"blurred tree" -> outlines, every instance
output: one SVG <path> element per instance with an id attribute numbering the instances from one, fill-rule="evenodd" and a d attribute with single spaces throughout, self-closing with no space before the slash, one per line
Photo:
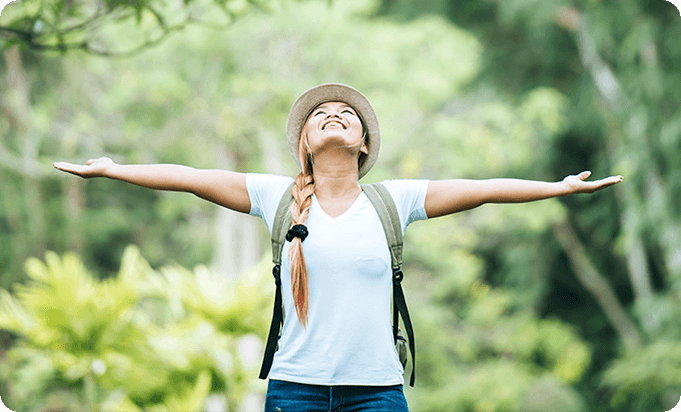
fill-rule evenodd
<path id="1" fill-rule="evenodd" d="M 678 10 L 666 1 L 577 2 L 512 0 L 479 2 L 382 0 L 376 15 L 411 19 L 430 13 L 443 15 L 459 26 L 474 33 L 484 45 L 481 75 L 475 82 L 479 85 L 492 84 L 512 96 L 538 86 L 552 86 L 569 97 L 569 123 L 555 147 L 556 154 L 544 153 L 547 175 L 557 179 L 575 170 L 590 168 L 597 174 L 621 173 L 626 183 L 616 188 L 616 205 L 602 195 L 587 199 L 580 197 L 565 199 L 570 222 L 554 224 L 554 234 L 582 285 L 571 286 L 573 293 L 591 292 L 609 321 L 623 349 L 612 352 L 612 338 L 604 339 L 603 333 L 590 336 L 596 346 L 595 372 L 605 370 L 609 361 L 623 352 L 626 359 L 635 358 L 643 345 L 653 345 L 660 339 L 679 335 L 679 325 L 671 320 L 678 316 L 680 304 L 679 284 L 681 277 L 681 211 L 679 207 L 681 158 L 679 125 L 681 89 L 677 67 L 681 64 L 681 53 Z M 663 384 L 651 392 L 612 378 L 606 381 L 632 396 L 628 404 L 619 396 L 621 410 L 648 410 L 674 406 L 665 400 L 668 392 L 681 393 L 679 385 L 663 378 L 661 369 L 656 375 Z M 596 322 L 593 315 L 571 318 L 587 333 Z M 596 403 L 595 387 L 599 385 L 598 373 L 592 373 L 587 390 Z M 567 316 L 570 309 L 547 303 L 544 310 Z M 562 268 L 558 268 L 553 283 L 562 283 Z M 632 363 L 618 363 L 618 372 Z M 655 367 L 646 372 L 655 375 Z"/>
<path id="2" fill-rule="evenodd" d="M 182 0 L 148 0 L 127 2 L 118 0 L 91 1 L 53 0 L 48 1 L 22 0 L 8 4 L 0 17 L 0 37 L 8 48 L 17 43 L 37 51 L 58 51 L 79 50 L 98 55 L 123 57 L 133 55 L 160 43 L 171 33 L 182 30 L 190 24 L 222 29 L 253 8 L 266 9 L 273 3 L 268 0 Z"/>
<path id="3" fill-rule="evenodd" d="M 41 142 L 41 136 L 32 133 L 32 123 L 36 118 L 30 99 L 29 84 L 18 48 L 3 51 L 6 62 L 5 81 L 7 85 L 0 105 L 2 114 L 16 138 L 12 140 L 11 148 L 7 148 L 5 144 L 0 144 L 0 164 L 3 169 L 11 171 L 12 176 L 3 185 L 3 204 L 11 231 L 17 233 L 19 242 L 17 253 L 20 258 L 28 257 L 29 250 L 25 248 L 31 244 L 37 253 L 43 253 L 46 249 L 46 220 L 43 197 L 39 179 L 46 169 L 38 160 L 38 152 Z M 19 204 L 13 203 L 11 199 L 15 197 L 23 201 Z"/>

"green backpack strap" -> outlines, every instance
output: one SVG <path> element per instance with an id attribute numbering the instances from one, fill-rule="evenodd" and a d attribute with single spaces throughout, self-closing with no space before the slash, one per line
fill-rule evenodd
<path id="1" fill-rule="evenodd" d="M 393 336 L 396 344 L 398 339 L 398 327 L 399 321 L 398 314 L 401 315 L 407 333 L 412 360 L 412 371 L 410 381 L 410 386 L 414 387 L 415 377 L 415 346 L 413 329 L 401 284 L 404 275 L 401 269 L 402 261 L 402 249 L 403 243 L 401 225 L 398 212 L 393 199 L 386 187 L 380 183 L 364 184 L 360 186 L 374 206 L 382 223 L 390 251 L 393 274 Z"/>
<path id="2" fill-rule="evenodd" d="M 382 184 L 378 183 L 372 184 L 364 184 L 360 185 L 362 189 L 374 206 L 378 214 L 384 229 L 390 250 L 391 254 L 391 263 L 393 269 L 400 268 L 402 264 L 402 247 L 403 243 L 401 225 L 397 209 L 391 196 L 386 187 Z"/>
<path id="3" fill-rule="evenodd" d="M 281 326 L 283 323 L 284 316 L 280 272 L 282 253 L 287 231 L 289 230 L 292 219 L 290 208 L 293 198 L 291 189 L 296 182 L 292 182 L 285 191 L 280 201 L 274 220 L 271 233 L 272 257 L 274 265 L 273 272 L 276 287 L 275 294 L 275 299 L 272 319 L 268 335 L 263 362 L 259 376 L 260 379 L 266 379 L 272 365 L 274 354 L 276 350 Z"/>
<path id="4" fill-rule="evenodd" d="M 278 206 L 273 223 L 271 235 L 272 255 L 273 262 L 276 266 L 281 264 L 281 257 L 284 244 L 286 240 L 286 235 L 291 226 L 292 218 L 290 206 L 293 201 L 292 189 L 295 184 L 295 181 L 288 186 L 283 195 Z"/>

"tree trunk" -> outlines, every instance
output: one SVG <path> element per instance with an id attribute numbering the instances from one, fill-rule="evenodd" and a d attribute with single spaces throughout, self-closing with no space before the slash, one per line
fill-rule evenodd
<path id="1" fill-rule="evenodd" d="M 83 251 L 83 243 L 82 218 L 85 205 L 84 180 L 79 178 L 64 179 L 63 185 L 64 207 L 66 215 L 66 226 L 67 246 L 69 250 L 82 256 Z"/>
<path id="2" fill-rule="evenodd" d="M 581 284 L 592 293 L 623 342 L 627 351 L 631 353 L 642 346 L 642 340 L 637 328 L 625 311 L 607 280 L 596 268 L 591 262 L 584 248 L 569 222 L 566 220 L 561 223 L 553 225 L 553 230 L 557 238 L 564 249 L 572 265 L 574 271 Z"/>
<path id="3" fill-rule="evenodd" d="M 215 272 L 222 276 L 235 279 L 244 271 L 257 263 L 260 257 L 260 251 L 257 227 L 253 217 L 232 211 L 218 205 L 216 213 L 216 241 L 213 268 Z M 218 151 L 218 163 L 216 167 L 227 170 L 239 170 L 235 155 L 223 146 Z"/>
<path id="4" fill-rule="evenodd" d="M 27 222 L 23 228 L 32 247 L 31 254 L 36 255 L 43 255 L 46 249 L 44 207 L 40 187 L 39 175 L 28 172 L 35 169 L 38 162 L 38 154 L 39 140 L 32 128 L 33 111 L 30 103 L 29 90 L 18 47 L 15 46 L 3 53 L 7 64 L 7 79 L 8 87 L 7 94 L 3 97 L 6 110 L 10 111 L 12 117 L 18 123 L 15 131 L 17 139 L 22 150 L 21 157 L 22 185 L 24 197 L 24 212 Z"/>
<path id="5" fill-rule="evenodd" d="M 599 54 L 595 42 L 588 29 L 588 22 L 578 10 L 567 7 L 560 7 L 556 16 L 556 22 L 563 27 L 576 33 L 578 50 L 582 64 L 590 73 L 600 97 L 596 106 L 600 108 L 608 127 L 606 139 L 608 156 L 611 164 L 617 164 L 615 150 L 622 139 L 621 125 L 617 118 L 628 118 L 627 100 L 622 91 L 618 80 L 613 71 Z M 621 215 L 621 226 L 627 240 L 627 252 L 626 256 L 628 272 L 635 298 L 635 305 L 642 308 L 650 308 L 653 292 L 648 259 L 642 238 L 642 229 L 639 217 L 643 215 L 645 202 L 632 188 L 626 189 L 619 185 L 614 190 L 625 210 Z M 646 44 L 641 51 L 643 61 L 650 65 L 657 65 L 657 54 L 653 44 Z M 644 309 L 640 321 L 644 328 L 653 331 L 656 327 L 653 320 L 658 317 L 653 313 L 647 313 Z M 642 145 L 647 148 L 651 145 Z M 673 255 L 673 252 L 666 255 Z M 657 176 L 653 171 L 653 176 Z"/>
<path id="6" fill-rule="evenodd" d="M 4 269 L 18 274 L 24 261 L 30 254 L 30 244 L 27 233 L 24 227 L 24 222 L 21 205 L 17 204 L 16 200 L 21 198 L 19 191 L 12 183 L 4 182 L 0 196 L 3 200 L 12 241 L 9 250 L 11 258 L 10 263 L 10 267 Z"/>
<path id="7" fill-rule="evenodd" d="M 277 136 L 276 136 L 264 129 L 258 131 L 259 142 L 259 148 L 263 154 L 263 162 L 267 173 L 282 175 L 284 172 L 283 163 L 279 151 L 277 150 L 278 146 L 276 143 Z"/>

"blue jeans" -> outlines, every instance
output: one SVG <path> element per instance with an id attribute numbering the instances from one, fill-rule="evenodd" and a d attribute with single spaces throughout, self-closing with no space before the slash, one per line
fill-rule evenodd
<path id="1" fill-rule="evenodd" d="M 269 379 L 264 412 L 357 412 L 361 411 L 408 412 L 408 407 L 403 391 L 403 385 L 385 386 L 328 386 L 303 384 Z"/>

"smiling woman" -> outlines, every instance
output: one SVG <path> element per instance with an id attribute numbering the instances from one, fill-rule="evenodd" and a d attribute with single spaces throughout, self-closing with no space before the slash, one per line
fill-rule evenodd
<path id="1" fill-rule="evenodd" d="M 368 148 L 365 141 L 367 134 L 360 117 L 352 107 L 343 102 L 328 102 L 317 106 L 310 115 L 303 129 L 305 148 L 313 159 L 328 159 L 333 162 L 339 156 L 347 156 L 354 160 L 360 158 L 361 154 L 368 155 Z M 320 161 L 320 165 L 327 165 L 326 161 Z"/>
<path id="2" fill-rule="evenodd" d="M 358 183 L 374 164 L 380 148 L 380 131 L 376 114 L 368 99 L 356 89 L 343 84 L 331 83 L 313 87 L 299 97 L 291 108 L 287 128 L 289 148 L 301 171 L 295 178 L 255 173 L 244 174 L 221 170 L 201 170 L 179 165 L 118 165 L 107 158 L 90 160 L 83 166 L 59 162 L 54 165 L 57 169 L 84 177 L 107 177 L 154 189 L 185 191 L 231 209 L 261 217 L 272 232 L 277 211 L 285 194 L 294 197 L 290 206 L 291 220 L 285 223 L 288 234 L 282 247 L 281 265 L 276 267 L 278 305 L 283 305 L 283 313 L 298 315 L 284 317 L 281 335 L 276 317 L 270 336 L 278 348 L 260 377 L 270 376 L 265 411 L 310 411 L 314 410 L 373 411 L 408 411 L 402 388 L 404 368 L 395 349 L 395 330 L 391 324 L 391 291 L 394 281 L 389 246 L 378 210 Z M 400 179 L 383 181 L 388 204 L 394 204 L 397 228 L 403 233 L 411 222 L 471 209 L 485 203 L 519 203 L 578 193 L 589 193 L 620 182 L 621 175 L 587 183 L 590 172 L 583 172 L 558 182 L 543 182 L 512 179 L 468 180 L 457 179 L 437 181 Z"/>

